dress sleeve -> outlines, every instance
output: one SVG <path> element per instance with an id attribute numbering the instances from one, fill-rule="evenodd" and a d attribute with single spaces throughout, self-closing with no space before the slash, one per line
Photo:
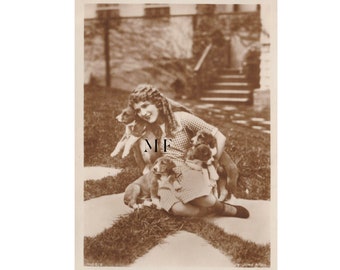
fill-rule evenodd
<path id="1" fill-rule="evenodd" d="M 205 121 L 198 117 L 192 114 L 185 112 L 179 112 L 178 115 L 180 119 L 183 126 L 191 130 L 194 134 L 198 132 L 197 131 L 201 130 L 205 130 L 210 132 L 213 136 L 215 136 L 218 130 L 218 128 L 205 122 Z"/>

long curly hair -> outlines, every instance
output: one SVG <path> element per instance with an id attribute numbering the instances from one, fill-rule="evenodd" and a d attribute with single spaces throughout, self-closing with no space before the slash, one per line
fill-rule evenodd
<path id="1" fill-rule="evenodd" d="M 182 128 L 180 123 L 177 120 L 174 115 L 174 111 L 183 111 L 187 112 L 192 113 L 189 109 L 182 105 L 164 96 L 155 86 L 148 84 L 140 84 L 134 89 L 132 91 L 129 97 L 129 106 L 133 108 L 133 105 L 137 103 L 147 101 L 155 105 L 159 111 L 160 115 L 164 117 L 165 123 L 165 131 L 167 136 L 172 136 Z"/>

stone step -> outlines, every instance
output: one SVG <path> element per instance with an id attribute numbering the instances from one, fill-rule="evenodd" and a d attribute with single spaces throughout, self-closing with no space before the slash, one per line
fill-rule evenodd
<path id="1" fill-rule="evenodd" d="M 249 99 L 247 98 L 239 98 L 221 97 L 202 97 L 201 96 L 200 101 L 207 102 L 227 103 L 248 103 L 249 101 Z"/>
<path id="2" fill-rule="evenodd" d="M 225 90 L 228 89 L 232 90 L 241 89 L 248 89 L 248 90 L 252 87 L 246 82 L 215 82 L 211 87 L 215 89 L 221 89 Z"/>
<path id="3" fill-rule="evenodd" d="M 222 97 L 239 98 L 248 98 L 251 93 L 251 90 L 244 90 L 226 89 L 217 89 L 215 90 L 207 90 L 202 93 L 202 97 Z"/>
<path id="4" fill-rule="evenodd" d="M 217 82 L 246 82 L 247 80 L 245 76 L 246 75 L 231 74 L 233 75 L 224 74 L 226 75 L 221 75 L 217 78 Z"/>
<path id="5" fill-rule="evenodd" d="M 223 74 L 241 74 L 240 69 L 232 68 L 227 68 L 222 70 Z"/>
<path id="6" fill-rule="evenodd" d="M 210 89 L 205 91 L 204 92 L 204 93 L 211 94 L 215 93 L 219 93 L 224 94 L 222 93 L 229 94 L 247 94 L 251 93 L 251 90 L 247 89 Z"/>

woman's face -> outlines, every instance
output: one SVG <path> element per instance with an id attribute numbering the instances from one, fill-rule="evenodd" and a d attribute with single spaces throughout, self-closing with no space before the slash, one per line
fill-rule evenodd
<path id="1" fill-rule="evenodd" d="M 159 113 L 159 111 L 157 107 L 152 103 L 148 101 L 143 101 L 136 103 L 133 105 L 134 109 L 139 117 L 144 120 L 150 123 L 154 123 L 158 119 Z"/>

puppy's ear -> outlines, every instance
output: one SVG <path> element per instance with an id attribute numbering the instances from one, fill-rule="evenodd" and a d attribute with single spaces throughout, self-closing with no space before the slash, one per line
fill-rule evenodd
<path id="1" fill-rule="evenodd" d="M 172 173 L 174 168 L 176 167 L 176 165 L 173 161 L 169 159 L 167 163 L 167 167 L 168 173 Z"/>
<path id="2" fill-rule="evenodd" d="M 173 171 L 174 167 L 170 167 L 166 169 L 168 170 L 165 172 L 169 175 L 173 174 L 174 173 L 174 169 Z"/>
<path id="3" fill-rule="evenodd" d="M 208 144 L 210 148 L 212 148 L 216 147 L 217 141 L 216 143 L 216 138 L 210 133 L 206 133 L 205 135 L 207 143 Z"/>
<path id="4" fill-rule="evenodd" d="M 124 109 L 129 113 L 135 113 L 135 112 L 133 108 L 134 107 L 128 106 Z"/>
<path id="5" fill-rule="evenodd" d="M 171 165 L 170 166 L 172 170 L 176 167 L 176 164 L 172 161 L 171 160 Z"/>
<path id="6" fill-rule="evenodd" d="M 205 147 L 203 151 L 204 155 L 204 159 L 207 160 L 211 158 L 211 150 L 207 147 Z"/>
<path id="7" fill-rule="evenodd" d="M 186 153 L 185 158 L 185 159 L 192 160 L 193 158 L 194 151 L 193 148 L 189 148 Z"/>

